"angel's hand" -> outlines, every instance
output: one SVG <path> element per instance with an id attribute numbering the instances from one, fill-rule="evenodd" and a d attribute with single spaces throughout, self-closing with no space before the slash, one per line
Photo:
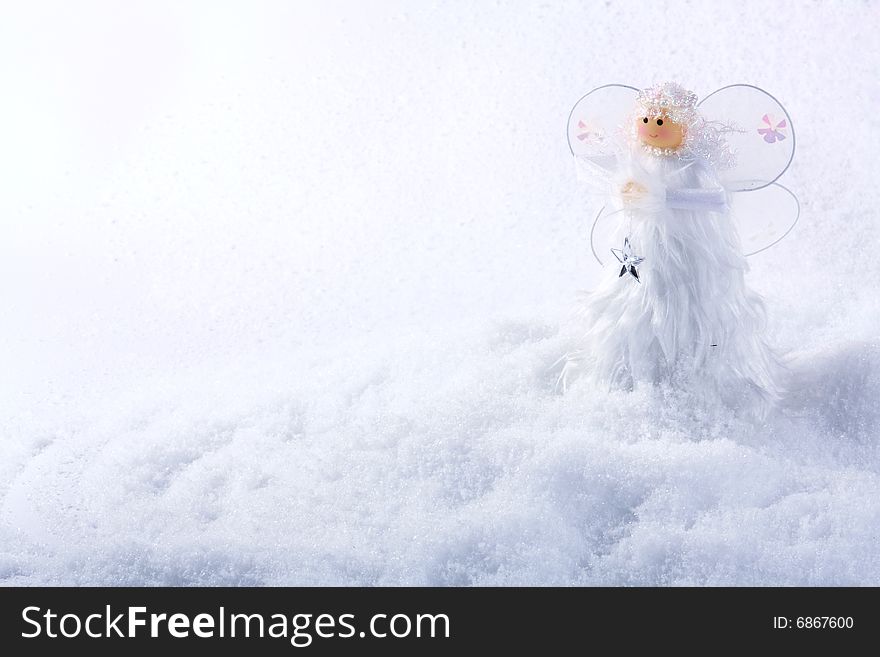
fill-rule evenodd
<path id="1" fill-rule="evenodd" d="M 624 205 L 632 205 L 645 197 L 649 190 L 643 185 L 633 180 L 629 180 L 622 185 L 619 190 L 619 194 Z"/>

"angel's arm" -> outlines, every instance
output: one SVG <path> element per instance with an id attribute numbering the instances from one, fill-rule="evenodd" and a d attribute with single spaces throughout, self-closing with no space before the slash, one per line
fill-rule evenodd
<path id="1" fill-rule="evenodd" d="M 723 213 L 729 211 L 729 199 L 728 192 L 718 180 L 715 172 L 702 163 L 696 162 L 696 184 L 690 187 L 667 187 L 665 196 L 667 208 L 696 211 L 707 211 Z"/>
<path id="2" fill-rule="evenodd" d="M 649 211 L 659 211 L 665 209 L 675 209 L 697 211 L 727 212 L 729 208 L 728 192 L 713 179 L 701 175 L 695 187 L 666 187 L 662 180 L 640 171 L 626 171 L 615 178 L 612 184 L 615 199 L 620 205 L 633 209 Z"/>
<path id="3" fill-rule="evenodd" d="M 578 179 L 597 190 L 603 191 L 607 188 L 619 165 L 618 155 L 614 153 L 597 153 L 588 155 L 579 155 L 575 157 L 576 170 Z"/>
<path id="4" fill-rule="evenodd" d="M 675 209 L 703 211 L 726 212 L 729 208 L 727 192 L 722 187 L 716 188 L 682 188 L 666 190 L 666 204 L 668 208 Z"/>

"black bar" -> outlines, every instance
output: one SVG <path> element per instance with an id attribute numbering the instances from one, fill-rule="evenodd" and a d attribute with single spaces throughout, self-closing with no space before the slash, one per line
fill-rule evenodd
<path id="1" fill-rule="evenodd" d="M 672 649 L 685 653 L 714 654 L 717 650 L 818 647 L 844 649 L 880 639 L 878 628 L 878 597 L 876 588 L 742 588 L 0 588 L 0 644 L 5 654 L 22 654 L 35 650 L 87 649 L 90 655 L 116 655 L 133 648 L 162 649 L 161 656 L 192 654 L 194 649 L 238 648 L 260 654 L 332 654 L 435 655 L 486 648 L 544 655 L 597 653 L 604 644 L 625 655 L 640 649 Z M 145 607 L 136 638 L 88 638 L 82 629 L 76 638 L 48 638 L 43 614 L 49 609 L 56 615 L 47 629 L 59 634 L 59 617 L 74 612 L 82 622 L 90 614 L 101 614 L 101 620 L 94 618 L 90 627 L 95 634 L 105 631 L 107 604 L 113 616 L 127 613 L 129 607 Z M 226 639 L 217 638 L 219 626 L 213 626 L 214 638 L 198 638 L 188 624 L 188 638 L 172 638 L 162 620 L 157 623 L 158 638 L 149 637 L 149 614 L 186 614 L 190 623 L 201 612 L 219 621 L 219 608 L 224 607 Z M 228 637 L 230 614 L 262 614 L 265 634 L 274 614 L 284 615 L 287 638 L 243 638 L 243 620 L 237 619 L 238 637 Z M 413 622 L 419 614 L 447 615 L 449 638 L 443 636 L 443 623 L 436 624 L 435 637 L 414 637 Z M 394 614 L 406 614 L 411 636 L 395 638 L 386 623 Z M 334 616 L 332 628 L 325 616 L 321 633 L 349 634 L 348 638 L 317 636 L 315 624 L 320 613 Z M 302 627 L 297 640 L 303 647 L 291 646 L 294 614 L 311 614 L 310 618 L 298 617 Z M 27 606 L 41 609 L 27 613 L 41 628 L 37 638 L 22 638 L 23 633 L 35 633 L 37 628 L 21 616 Z M 376 614 L 386 614 L 376 620 L 376 631 L 389 633 L 386 638 L 371 637 L 369 621 Z M 342 613 L 354 615 L 346 619 L 351 630 L 337 622 Z M 73 634 L 77 623 L 68 617 L 65 631 Z M 407 624 L 399 618 L 394 631 L 404 634 Z M 115 627 L 127 632 L 126 616 Z M 424 635 L 429 633 L 428 620 L 423 620 Z M 259 622 L 254 618 L 252 628 L 256 635 Z"/>

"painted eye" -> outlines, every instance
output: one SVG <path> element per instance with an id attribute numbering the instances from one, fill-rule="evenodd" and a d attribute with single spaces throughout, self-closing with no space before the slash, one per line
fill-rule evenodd
<path id="1" fill-rule="evenodd" d="M 646 117 L 643 118 L 643 123 L 648 123 L 648 118 Z"/>
<path id="2" fill-rule="evenodd" d="M 658 126 L 662 126 L 663 124 L 663 120 L 661 119 L 657 119 L 657 124 Z"/>

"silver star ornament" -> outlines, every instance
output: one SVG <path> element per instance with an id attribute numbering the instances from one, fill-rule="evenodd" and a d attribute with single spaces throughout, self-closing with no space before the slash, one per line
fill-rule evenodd
<path id="1" fill-rule="evenodd" d="M 611 249 L 612 253 L 622 265 L 619 275 L 621 278 L 624 274 L 628 273 L 639 282 L 641 282 L 636 267 L 646 259 L 640 256 L 634 255 L 628 237 L 624 241 L 624 245 L 623 249 Z"/>

